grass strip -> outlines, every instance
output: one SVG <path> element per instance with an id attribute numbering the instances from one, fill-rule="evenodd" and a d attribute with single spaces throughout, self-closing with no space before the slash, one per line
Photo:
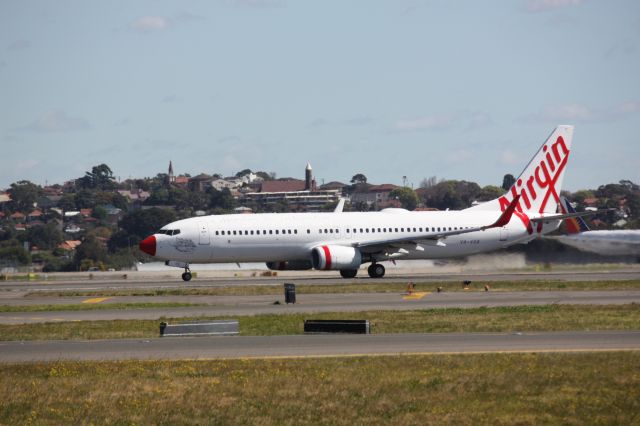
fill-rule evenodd
<path id="1" fill-rule="evenodd" d="M 303 320 L 308 319 L 369 319 L 373 333 L 467 332 L 563 331 L 572 330 L 580 331 L 597 330 L 640 330 L 640 304 L 622 305 L 543 305 L 510 307 L 450 308 L 404 311 L 378 311 L 281 314 L 269 314 L 249 316 L 199 317 L 193 318 L 161 319 L 170 323 L 201 319 L 239 319 L 241 335 L 287 335 L 303 333 Z M 81 339 L 147 338 L 158 337 L 160 320 L 117 320 L 109 321 L 53 322 L 32 324 L 0 325 L 0 340 L 58 340 Z"/>
<path id="2" fill-rule="evenodd" d="M 113 310 L 161 308 L 189 307 L 200 306 L 206 306 L 202 304 L 171 302 L 154 303 L 151 302 L 147 303 L 108 303 L 102 304 L 98 303 L 92 304 L 84 304 L 80 303 L 74 304 L 33 305 L 0 305 L 0 313 L 27 312 L 48 312 L 71 311 Z"/>
<path id="3" fill-rule="evenodd" d="M 640 352 L 578 353 L 433 355 L 338 358 L 187 361 L 159 361 L 59 362 L 0 365 L 0 424 L 259 424 L 268 425 L 347 424 L 351 425 L 394 424 L 638 424 L 640 417 Z"/>
<path id="4" fill-rule="evenodd" d="M 439 286 L 446 292 L 469 291 L 484 291 L 484 286 L 489 285 L 491 291 L 538 291 L 561 290 L 640 290 L 640 279 L 633 280 L 587 281 L 491 281 L 474 280 L 466 291 L 462 282 L 415 282 L 415 291 L 436 291 Z M 155 289 L 92 290 L 88 291 L 40 291 L 28 293 L 27 297 L 72 297 L 76 296 L 89 297 L 143 296 L 179 296 L 200 295 L 223 296 L 280 295 L 284 292 L 281 284 L 248 286 L 236 286 L 231 282 L 226 286 L 189 288 Z M 398 293 L 406 290 L 408 282 L 359 283 L 350 283 L 337 285 L 301 284 L 296 284 L 296 291 L 300 294 L 357 293 Z"/>

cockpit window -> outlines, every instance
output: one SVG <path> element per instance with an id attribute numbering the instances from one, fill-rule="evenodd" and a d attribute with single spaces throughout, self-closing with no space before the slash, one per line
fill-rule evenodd
<path id="1" fill-rule="evenodd" d="M 180 234 L 181 231 L 179 229 L 173 230 L 162 229 L 158 231 L 157 230 L 157 234 L 162 234 L 171 236 Z"/>

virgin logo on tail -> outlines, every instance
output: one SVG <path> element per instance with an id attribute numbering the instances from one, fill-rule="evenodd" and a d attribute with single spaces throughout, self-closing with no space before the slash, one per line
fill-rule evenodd
<path id="1" fill-rule="evenodd" d="M 555 211 L 555 207 L 559 201 L 559 196 L 563 173 L 566 167 L 570 151 L 563 136 L 558 135 L 553 142 L 553 137 L 546 142 L 507 194 L 499 198 L 500 211 L 505 211 L 511 201 L 519 194 L 521 198 L 517 205 L 515 214 L 519 217 L 526 226 L 530 228 L 527 213 L 539 214 L 545 212 Z"/>

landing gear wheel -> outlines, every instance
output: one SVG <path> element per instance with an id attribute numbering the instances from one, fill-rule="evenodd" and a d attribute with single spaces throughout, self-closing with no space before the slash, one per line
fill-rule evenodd
<path id="1" fill-rule="evenodd" d="M 341 269 L 340 271 L 340 275 L 344 278 L 355 278 L 357 274 L 358 270 L 356 269 Z"/>
<path id="2" fill-rule="evenodd" d="M 187 271 L 182 274 L 182 279 L 186 282 L 190 281 L 192 279 L 192 275 L 191 272 Z"/>
<path id="3" fill-rule="evenodd" d="M 374 263 L 368 267 L 368 273 L 371 278 L 382 278 L 385 274 L 385 268 L 382 264 Z"/>

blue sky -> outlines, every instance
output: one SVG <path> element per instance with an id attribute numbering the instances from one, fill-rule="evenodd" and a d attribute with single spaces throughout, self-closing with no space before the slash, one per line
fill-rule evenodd
<path id="1" fill-rule="evenodd" d="M 154 176 L 173 162 L 176 173 L 233 173 L 246 168 L 302 178 L 307 161 L 311 162 L 318 181 L 347 181 L 356 173 L 364 173 L 372 183 L 401 183 L 403 175 L 417 187 L 424 177 L 471 180 L 483 184 L 501 184 L 504 173 L 518 174 L 556 124 L 575 124 L 576 130 L 564 188 L 575 190 L 626 179 L 640 181 L 640 1 L 557 0 L 475 1 L 362 0 L 358 1 L 229 0 L 185 1 L 18 1 L 0 0 L 0 189 L 24 178 L 43 185 L 72 179 L 104 161 L 119 178 Z"/>

